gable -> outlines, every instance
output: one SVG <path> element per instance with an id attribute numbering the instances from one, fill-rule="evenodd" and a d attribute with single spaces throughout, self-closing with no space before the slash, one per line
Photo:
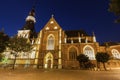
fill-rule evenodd
<path id="1" fill-rule="evenodd" d="M 52 31 L 54 31 L 62 29 L 55 19 L 54 18 L 53 16 L 52 16 L 45 26 L 44 25 L 43 30 Z"/>

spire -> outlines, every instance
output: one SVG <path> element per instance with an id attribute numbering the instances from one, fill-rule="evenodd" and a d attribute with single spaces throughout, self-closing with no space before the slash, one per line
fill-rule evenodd
<path id="1" fill-rule="evenodd" d="M 93 42 L 96 42 L 96 37 L 93 31 Z"/>
<path id="2" fill-rule="evenodd" d="M 31 11 L 30 10 L 29 14 L 26 19 L 26 23 L 28 21 L 30 21 L 35 23 L 36 22 L 35 15 L 35 11 L 34 6 Z"/>
<path id="3" fill-rule="evenodd" d="M 29 14 L 29 16 L 31 16 L 35 17 L 35 11 L 34 7 L 33 7 Z"/>
<path id="4" fill-rule="evenodd" d="M 29 16 L 28 17 L 32 16 L 34 18 L 35 16 L 35 8 L 38 0 L 34 0 L 33 6 L 30 12 L 29 11 Z M 32 21 L 36 22 L 35 19 L 30 18 L 32 19 L 30 20 L 34 20 Z M 26 20 L 27 22 L 27 17 Z"/>
<path id="5" fill-rule="evenodd" d="M 35 4 L 30 11 L 27 17 L 26 18 L 26 22 L 22 28 L 21 31 L 22 29 L 25 34 L 23 35 L 29 35 L 30 37 L 31 38 L 36 37 L 35 23 L 36 22 L 35 15 Z M 30 33 L 29 33 L 25 31 L 30 31 Z M 21 35 L 23 33 L 17 33 Z"/>
<path id="6" fill-rule="evenodd" d="M 92 32 L 93 34 L 93 36 L 95 36 L 94 32 Z"/>
<path id="7" fill-rule="evenodd" d="M 51 18 L 54 18 L 54 15 L 52 13 Z"/>

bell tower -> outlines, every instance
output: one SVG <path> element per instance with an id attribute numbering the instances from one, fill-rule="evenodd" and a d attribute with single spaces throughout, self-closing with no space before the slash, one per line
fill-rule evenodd
<path id="1" fill-rule="evenodd" d="M 29 13 L 28 17 L 27 15 L 25 22 L 26 20 L 26 22 L 23 27 L 19 30 L 18 31 L 18 37 L 31 38 L 35 37 L 36 35 L 35 27 L 34 26 L 36 21 L 35 16 L 35 8 L 33 7 Z"/>

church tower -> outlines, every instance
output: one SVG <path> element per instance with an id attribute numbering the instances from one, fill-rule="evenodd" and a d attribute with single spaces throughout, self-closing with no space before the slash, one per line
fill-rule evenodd
<path id="1" fill-rule="evenodd" d="M 34 25 L 36 21 L 35 18 L 35 11 L 33 7 L 32 9 L 29 13 L 29 14 L 26 18 L 26 22 L 24 26 L 19 30 L 18 31 L 18 37 L 31 38 L 32 38 L 36 37 L 36 33 Z"/>

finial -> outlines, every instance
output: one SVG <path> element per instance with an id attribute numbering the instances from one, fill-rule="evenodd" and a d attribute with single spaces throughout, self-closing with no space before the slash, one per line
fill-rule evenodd
<path id="1" fill-rule="evenodd" d="M 94 32 L 92 32 L 93 34 L 93 36 L 95 36 Z"/>
<path id="2" fill-rule="evenodd" d="M 96 37 L 93 31 L 93 42 L 96 42 Z"/>
<path id="3" fill-rule="evenodd" d="M 31 8 L 35 9 L 36 5 L 38 1 L 39 0 L 34 0 L 33 5 L 33 7 Z"/>
<path id="4" fill-rule="evenodd" d="M 54 16 L 52 13 L 51 17 L 53 18 Z"/>

